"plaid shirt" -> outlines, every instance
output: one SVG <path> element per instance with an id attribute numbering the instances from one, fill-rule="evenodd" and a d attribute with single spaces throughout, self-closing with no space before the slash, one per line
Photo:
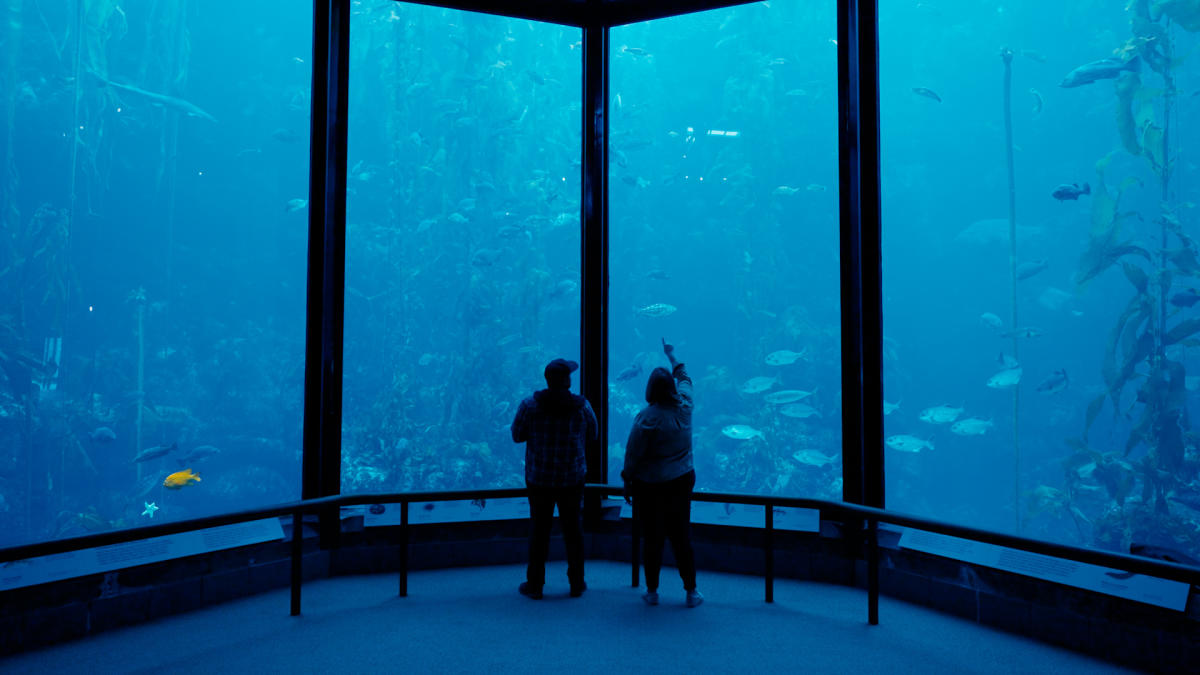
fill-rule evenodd
<path id="1" fill-rule="evenodd" d="M 512 437 L 515 443 L 526 442 L 525 468 L 527 484 L 551 487 L 564 487 L 582 484 L 586 477 L 585 441 L 598 439 L 598 423 L 590 404 L 584 399 L 581 406 L 571 411 L 564 417 L 553 416 L 543 409 L 533 396 L 523 400 L 518 409 L 511 427 Z"/>

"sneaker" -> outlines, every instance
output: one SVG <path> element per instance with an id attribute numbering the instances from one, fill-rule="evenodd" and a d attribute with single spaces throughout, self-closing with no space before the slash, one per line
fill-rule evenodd
<path id="1" fill-rule="evenodd" d="M 586 591 L 588 587 L 586 583 L 581 581 L 579 584 L 572 584 L 569 592 L 570 597 L 579 597 Z"/>
<path id="2" fill-rule="evenodd" d="M 686 604 L 688 608 L 693 608 L 698 606 L 703 603 L 704 599 L 703 595 L 697 590 L 692 590 L 687 591 Z"/>
<path id="3" fill-rule="evenodd" d="M 642 599 L 649 605 L 654 606 L 659 604 L 659 597 L 657 591 L 648 591 L 647 593 L 643 594 Z"/>
<path id="4" fill-rule="evenodd" d="M 543 594 L 541 586 L 532 586 L 527 582 L 522 582 L 519 587 L 519 593 L 531 599 L 543 599 Z"/>

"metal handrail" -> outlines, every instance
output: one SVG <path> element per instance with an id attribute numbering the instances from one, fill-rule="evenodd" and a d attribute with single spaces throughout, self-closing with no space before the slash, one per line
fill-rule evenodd
<path id="1" fill-rule="evenodd" d="M 859 505 L 819 499 L 697 491 L 692 494 L 692 501 L 764 506 L 766 601 L 771 602 L 774 576 L 773 507 L 814 509 L 840 520 L 866 521 L 868 532 L 873 532 L 879 523 L 887 523 L 990 544 L 1187 583 L 1200 586 L 1200 568 L 1165 561 L 1036 540 Z M 273 517 L 293 516 L 292 557 L 292 614 L 299 614 L 301 570 L 302 516 L 328 508 L 385 503 L 400 503 L 402 537 L 400 595 L 407 595 L 408 505 L 414 502 L 448 501 L 524 497 L 529 493 L 526 488 L 358 494 L 332 496 L 148 526 L 35 543 L 0 549 L 0 564 L 21 559 L 111 545 L 177 533 Z M 872 619 L 877 619 L 878 587 L 878 540 L 876 536 L 868 536 L 869 599 Z M 621 495 L 624 487 L 615 485 L 588 484 L 585 491 L 603 496 Z M 635 536 L 633 563 L 638 564 Z"/>

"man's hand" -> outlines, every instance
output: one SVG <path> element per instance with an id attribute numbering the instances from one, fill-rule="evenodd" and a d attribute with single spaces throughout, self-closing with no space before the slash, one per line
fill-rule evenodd
<path id="1" fill-rule="evenodd" d="M 665 342 L 665 338 L 661 338 L 664 353 L 670 361 L 672 365 L 676 365 L 676 360 L 674 354 L 674 346 Z"/>
<path id="2" fill-rule="evenodd" d="M 626 503 L 632 505 L 632 492 L 630 487 L 627 482 L 624 486 L 623 495 Z"/>

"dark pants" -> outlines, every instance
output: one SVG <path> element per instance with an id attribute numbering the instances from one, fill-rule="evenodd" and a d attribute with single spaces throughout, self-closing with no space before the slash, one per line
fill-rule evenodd
<path id="1" fill-rule="evenodd" d="M 665 540 L 670 539 L 675 559 L 685 590 L 693 590 L 696 586 L 696 574 L 694 556 L 689 535 L 691 494 L 695 484 L 695 472 L 691 471 L 675 479 L 660 483 L 634 482 L 634 502 L 641 525 L 644 539 L 644 564 L 647 590 L 655 592 L 658 588 Z"/>
<path id="2" fill-rule="evenodd" d="M 541 588 L 545 580 L 545 564 L 548 554 L 549 542 L 553 521 L 554 508 L 557 503 L 559 511 L 559 518 L 565 544 L 568 564 L 567 576 L 571 586 L 580 586 L 584 581 L 584 552 L 581 516 L 581 506 L 583 494 L 583 485 L 564 487 L 545 487 L 528 485 L 531 517 L 531 528 L 529 546 L 529 560 L 527 570 L 527 581 L 530 586 Z"/>

